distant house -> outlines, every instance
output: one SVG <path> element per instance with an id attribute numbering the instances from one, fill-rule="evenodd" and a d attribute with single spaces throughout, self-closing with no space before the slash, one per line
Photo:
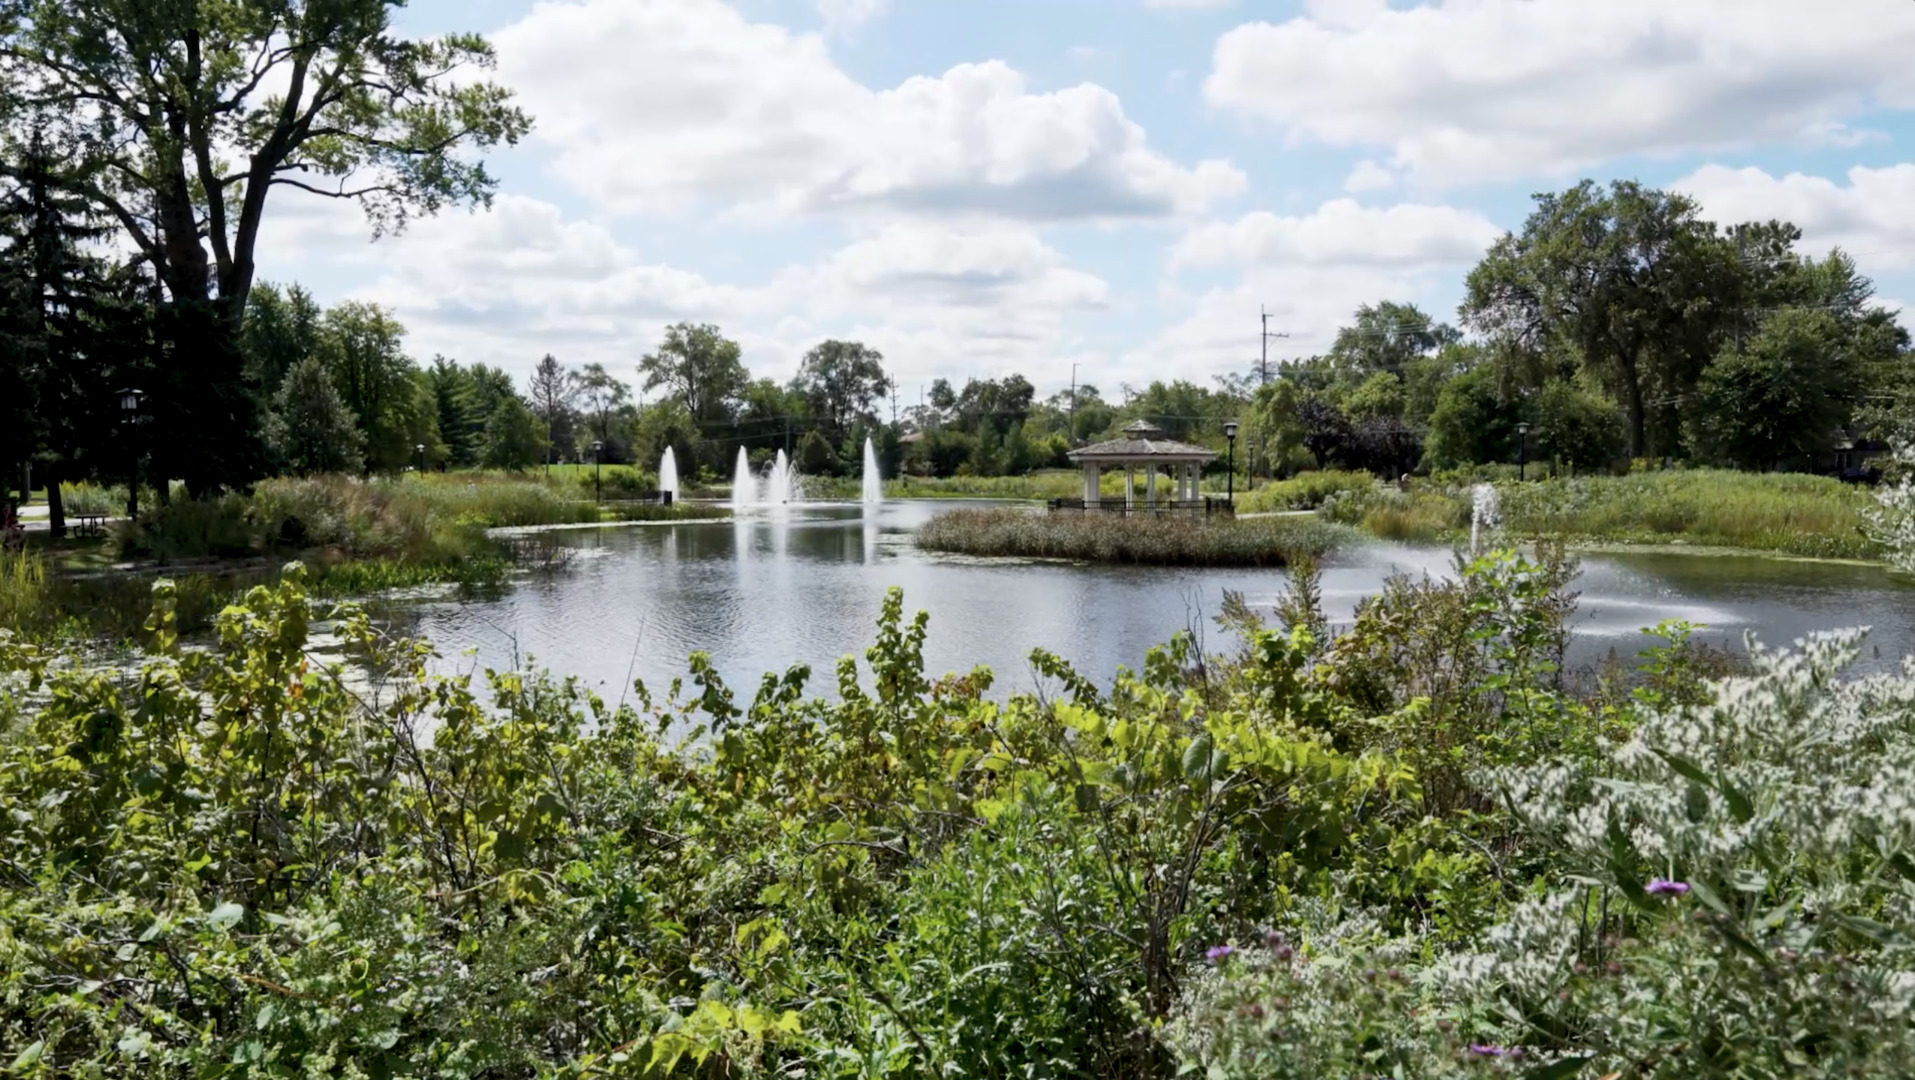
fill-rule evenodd
<path id="1" fill-rule="evenodd" d="M 919 444 L 925 441 L 926 436 L 924 432 L 920 431 L 914 431 L 901 436 L 898 441 L 902 445 L 910 445 Z"/>
<path id="2" fill-rule="evenodd" d="M 1880 478 L 1881 470 L 1877 459 L 1886 457 L 1892 452 L 1887 443 L 1858 435 L 1850 428 L 1838 428 L 1831 432 L 1823 450 L 1816 457 L 1813 471 L 1835 476 L 1846 481 L 1872 483 Z"/>

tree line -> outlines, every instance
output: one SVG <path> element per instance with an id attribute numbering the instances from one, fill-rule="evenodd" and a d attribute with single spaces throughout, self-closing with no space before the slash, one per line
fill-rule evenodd
<path id="1" fill-rule="evenodd" d="M 1518 460 L 1519 455 L 1582 468 L 1606 468 L 1629 459 L 1676 459 L 1750 469 L 1813 468 L 1836 447 L 1907 434 L 1912 419 L 1910 338 L 1848 255 L 1838 249 L 1819 257 L 1800 251 L 1801 230 L 1779 221 L 1717 226 L 1688 197 L 1626 181 L 1600 186 L 1588 180 L 1562 193 L 1539 195 L 1526 223 L 1497 242 L 1468 276 L 1458 329 L 1403 303 L 1364 305 L 1326 353 L 1288 365 L 1276 381 L 1253 388 L 1251 413 L 1260 466 L 1276 470 L 1337 464 L 1385 473 Z"/>

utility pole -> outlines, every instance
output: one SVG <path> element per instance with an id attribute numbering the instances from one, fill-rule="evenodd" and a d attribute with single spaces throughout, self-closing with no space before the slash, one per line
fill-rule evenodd
<path id="1" fill-rule="evenodd" d="M 1259 373 L 1261 386 L 1267 386 L 1269 381 L 1268 360 L 1268 344 L 1271 339 L 1287 339 L 1290 335 L 1286 332 L 1273 333 L 1269 329 L 1269 320 L 1271 315 L 1260 303 L 1260 348 Z M 1257 442 L 1253 439 L 1252 457 L 1248 467 L 1250 487 L 1254 488 L 1259 460 L 1255 447 Z"/>
<path id="2" fill-rule="evenodd" d="M 1070 399 L 1068 442 L 1074 445 L 1077 438 L 1076 434 L 1075 419 L 1077 408 L 1077 383 L 1076 379 L 1078 364 L 1073 362 L 1072 369 Z"/>
<path id="3" fill-rule="evenodd" d="M 1259 364 L 1260 384 L 1267 385 L 1269 381 L 1268 364 L 1268 344 L 1271 339 L 1286 339 L 1291 336 L 1286 332 L 1271 332 L 1268 325 L 1271 314 L 1260 305 L 1260 323 L 1261 352 Z"/>

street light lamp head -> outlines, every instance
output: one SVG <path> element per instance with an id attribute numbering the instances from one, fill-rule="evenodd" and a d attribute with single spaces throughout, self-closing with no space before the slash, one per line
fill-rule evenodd
<path id="1" fill-rule="evenodd" d="M 602 441 L 594 440 L 593 447 L 595 454 L 596 454 L 602 451 L 603 445 Z"/>
<path id="2" fill-rule="evenodd" d="M 1238 421 L 1234 420 L 1226 420 L 1223 426 L 1224 432 L 1226 439 L 1234 441 L 1238 431 L 1239 425 Z"/>
<path id="3" fill-rule="evenodd" d="M 1530 425 L 1526 422 L 1520 422 L 1517 426 L 1518 434 L 1526 436 L 1530 430 Z"/>
<path id="4" fill-rule="evenodd" d="M 137 389 L 130 388 L 120 391 L 120 406 L 124 414 L 130 417 L 138 413 L 143 395 L 143 391 Z"/>

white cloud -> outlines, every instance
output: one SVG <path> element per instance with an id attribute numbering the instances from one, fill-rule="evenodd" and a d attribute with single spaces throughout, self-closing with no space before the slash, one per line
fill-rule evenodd
<path id="1" fill-rule="evenodd" d="M 1371 160 L 1365 159 L 1358 163 L 1344 182 L 1344 190 L 1354 193 L 1388 189 L 1396 184 L 1396 176 L 1386 168 Z"/>
<path id="2" fill-rule="evenodd" d="M 818 0 L 818 10 L 827 30 L 849 33 L 885 14 L 889 6 L 889 0 Z"/>
<path id="3" fill-rule="evenodd" d="M 1390 163 L 1428 185 L 1570 172 L 1613 157 L 1792 140 L 1824 142 L 1853 136 L 1842 120 L 1869 106 L 1915 107 L 1915 6 L 1902 0 L 1847 0 L 1837 10 L 1794 0 L 1609 0 L 1603 4 L 1496 0 L 1446 0 L 1393 11 L 1380 0 L 1309 0 L 1305 15 L 1277 24 L 1261 22 L 1239 26 L 1218 40 L 1205 90 L 1212 104 L 1274 125 L 1291 138 L 1390 150 Z"/>
<path id="4" fill-rule="evenodd" d="M 1171 250 L 1171 268 L 1230 266 L 1377 267 L 1425 268 L 1466 264 L 1476 259 L 1504 232 L 1479 214 L 1446 206 L 1401 204 L 1385 208 L 1364 207 L 1349 198 L 1329 201 L 1307 216 L 1284 217 L 1265 211 L 1254 212 L 1227 223 L 1210 223 L 1188 231 Z"/>
<path id="5" fill-rule="evenodd" d="M 1106 282 L 1072 267 L 1027 229 L 997 226 L 958 228 L 925 223 L 895 224 L 867 234 L 812 264 L 791 266 L 750 284 L 724 283 L 647 258 L 598 224 L 569 219 L 547 202 L 509 194 L 484 213 L 447 215 L 415 223 L 406 233 L 369 245 L 365 227 L 351 206 L 315 199 L 287 200 L 277 207 L 261 249 L 276 255 L 261 271 L 265 279 L 358 282 L 320 299 L 365 299 L 390 307 L 409 328 L 408 349 L 418 357 L 442 354 L 497 365 L 522 377 L 546 351 L 573 365 L 597 360 L 627 378 L 637 358 L 656 343 L 664 326 L 677 320 L 713 321 L 740 340 L 754 373 L 782 378 L 791 376 L 803 351 L 826 336 L 853 336 L 886 353 L 888 369 L 900 379 L 1050 365 L 1066 346 L 1066 318 L 1110 303 Z"/>
<path id="6" fill-rule="evenodd" d="M 832 62 L 820 37 L 749 21 L 720 0 L 581 0 L 543 3 L 523 20 L 496 35 L 502 74 L 541 123 L 535 138 L 555 148 L 554 172 L 605 207 L 618 212 L 676 212 L 695 207 L 729 208 L 741 218 L 781 220 L 830 210 L 1031 220 L 1158 218 L 1196 213 L 1245 189 L 1247 179 L 1225 160 L 1182 166 L 1154 151 L 1111 92 L 1090 82 L 1048 93 L 1031 93 L 1021 74 L 999 61 L 960 65 L 937 77 L 915 77 L 884 91 L 861 86 Z"/>
<path id="7" fill-rule="evenodd" d="M 1915 266 L 1915 163 L 1883 168 L 1854 167 L 1847 172 L 1845 185 L 1824 177 L 1795 173 L 1777 177 L 1757 168 L 1734 169 L 1710 164 L 1671 186 L 1697 198 L 1708 217 L 1723 224 L 1755 220 L 1782 219 L 1802 228 L 1806 245 L 1812 249 L 1841 245 L 1857 258 L 1858 264 L 1870 272 L 1902 270 Z"/>

